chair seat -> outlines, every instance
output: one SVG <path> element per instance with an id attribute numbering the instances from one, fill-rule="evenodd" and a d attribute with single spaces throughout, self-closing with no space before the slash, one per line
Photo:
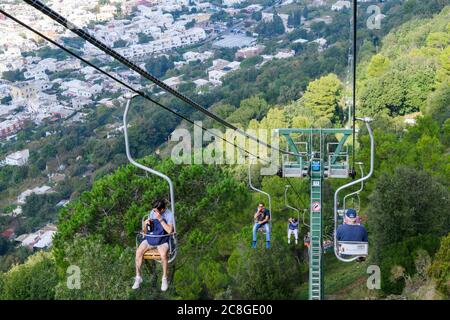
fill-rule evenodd
<path id="1" fill-rule="evenodd" d="M 155 248 L 151 248 L 153 249 L 148 249 L 144 254 L 143 258 L 146 260 L 161 260 L 161 257 L 159 251 Z"/>

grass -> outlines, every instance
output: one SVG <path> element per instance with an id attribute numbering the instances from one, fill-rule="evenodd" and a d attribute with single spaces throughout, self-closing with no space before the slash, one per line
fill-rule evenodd
<path id="1" fill-rule="evenodd" d="M 366 272 L 367 268 L 371 263 L 367 261 L 360 263 L 355 262 L 349 263 L 341 262 L 331 253 L 327 253 L 324 257 L 324 285 L 325 299 L 334 300 L 345 300 L 372 299 L 378 297 L 378 291 L 367 289 L 366 282 L 369 276 Z M 299 288 L 298 299 L 304 300 L 308 299 L 309 293 L 308 287 L 309 285 L 307 281 Z"/>

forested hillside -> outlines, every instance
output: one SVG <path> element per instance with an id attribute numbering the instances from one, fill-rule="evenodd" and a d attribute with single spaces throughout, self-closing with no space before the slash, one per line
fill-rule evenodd
<path id="1" fill-rule="evenodd" d="M 135 234 L 155 198 L 168 195 L 168 187 L 159 179 L 145 174 L 131 165 L 123 165 L 112 173 L 96 179 L 91 190 L 82 193 L 77 200 L 59 211 L 58 231 L 52 251 L 33 255 L 25 262 L 0 275 L 0 299 L 307 299 L 307 254 L 301 242 L 297 247 L 286 243 L 286 221 L 294 213 L 284 208 L 284 190 L 286 182 L 277 176 L 258 178 L 254 168 L 255 185 L 273 195 L 273 247 L 267 251 L 260 242 L 256 250 L 250 248 L 252 216 L 258 202 L 266 200 L 248 189 L 246 166 L 176 165 L 168 158 L 145 157 L 139 160 L 173 178 L 176 194 L 176 209 L 179 250 L 176 262 L 170 266 L 170 289 L 164 293 L 159 290 L 160 266 L 156 262 L 144 266 L 144 282 L 140 290 L 133 291 Z M 379 52 L 364 51 L 358 65 L 357 114 L 374 117 L 373 126 L 376 144 L 375 172 L 362 193 L 362 219 L 369 232 L 370 254 L 369 260 L 359 265 L 337 262 L 332 254 L 325 254 L 325 285 L 326 299 L 398 299 L 450 299 L 450 7 L 446 7 L 432 17 L 416 14 L 381 38 Z M 240 127 L 271 129 L 287 127 L 341 127 L 345 119 L 345 98 L 347 90 L 340 65 L 337 70 L 325 63 L 284 90 L 282 76 L 273 77 L 278 81 L 274 88 L 270 76 L 274 69 L 268 68 L 255 79 L 250 69 L 237 74 L 235 79 L 248 75 L 248 84 L 241 88 L 231 77 L 225 83 L 224 92 L 230 96 L 211 108 Z M 325 180 L 324 191 L 325 233 L 331 235 L 332 194 L 345 181 Z M 309 180 L 294 179 L 292 184 L 302 195 L 289 194 L 289 202 L 299 208 L 309 208 Z M 379 265 L 382 273 L 381 290 L 369 290 L 365 287 L 367 276 L 365 269 L 371 264 Z M 366 130 L 361 127 L 357 137 L 357 160 L 369 163 L 369 142 Z M 67 268 L 74 265 L 81 269 L 81 290 L 67 289 Z M 276 65 L 281 75 L 290 65 L 284 62 Z M 308 68 L 308 61 L 299 60 L 296 68 Z M 307 230 L 302 227 L 300 240 Z"/>

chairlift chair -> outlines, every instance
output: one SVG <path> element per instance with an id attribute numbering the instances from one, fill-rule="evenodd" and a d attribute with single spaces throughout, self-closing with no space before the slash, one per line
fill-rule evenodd
<path id="1" fill-rule="evenodd" d="M 371 177 L 373 173 L 374 167 L 374 138 L 372 130 L 370 126 L 371 118 L 357 118 L 357 120 L 363 121 L 367 128 L 370 138 L 370 168 L 369 173 L 365 176 L 361 176 L 361 178 L 353 181 L 338 188 L 334 195 L 334 252 L 337 259 L 344 262 L 351 262 L 359 259 L 368 255 L 368 242 L 344 241 L 337 241 L 337 235 L 336 233 L 338 225 L 338 196 L 340 192 L 354 185 L 361 183 Z"/>
<path id="2" fill-rule="evenodd" d="M 248 179 L 249 185 L 251 189 L 266 196 L 267 196 L 269 205 L 270 218 L 268 222 L 269 224 L 269 228 L 272 229 L 272 220 L 273 216 L 271 202 L 271 198 L 270 194 L 259 189 L 254 186 L 253 186 L 251 178 L 251 170 L 252 160 L 253 162 L 254 158 L 249 158 L 248 175 Z M 265 233 L 265 228 L 259 228 L 259 231 Z"/>
<path id="3" fill-rule="evenodd" d="M 169 237 L 169 257 L 168 262 L 170 263 L 175 260 L 177 252 L 176 227 L 175 204 L 174 189 L 172 180 L 169 177 L 158 171 L 143 165 L 137 162 L 132 158 L 129 145 L 128 132 L 128 123 L 127 118 L 130 107 L 131 101 L 137 96 L 127 92 L 124 97 L 127 101 L 123 117 L 124 133 L 126 154 L 128 159 L 131 164 L 147 172 L 162 178 L 168 183 L 170 196 L 170 209 L 174 216 L 173 230 L 172 233 L 163 235 L 147 235 L 142 232 L 138 232 L 136 239 L 136 245 L 138 246 L 145 237 Z M 161 257 L 156 248 L 152 249 L 148 249 L 143 256 L 145 260 L 154 260 L 161 263 Z M 148 215 L 147 215 L 142 218 L 142 231 L 145 226 L 143 225 L 145 220 Z"/>
<path id="4" fill-rule="evenodd" d="M 289 209 L 294 210 L 297 214 L 297 221 L 300 222 L 300 210 L 296 208 L 289 205 L 287 201 L 287 192 L 290 187 L 290 185 L 285 185 L 285 190 L 284 197 L 285 207 Z"/>

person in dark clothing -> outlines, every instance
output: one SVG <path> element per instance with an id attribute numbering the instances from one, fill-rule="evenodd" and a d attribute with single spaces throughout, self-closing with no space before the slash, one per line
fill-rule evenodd
<path id="1" fill-rule="evenodd" d="M 269 210 L 265 208 L 264 203 L 259 203 L 256 213 L 255 212 L 254 217 L 255 222 L 254 224 L 252 234 L 253 232 L 253 237 L 252 248 L 256 248 L 257 234 L 258 229 L 260 228 L 264 228 L 266 233 L 266 248 L 270 248 L 270 223 L 269 225 L 270 218 L 270 214 L 271 214 Z"/>
<path id="2" fill-rule="evenodd" d="M 338 241 L 349 241 L 364 242 L 368 242 L 368 235 L 366 230 L 364 226 L 357 224 L 357 214 L 355 210 L 350 208 L 345 211 L 346 223 L 338 226 L 336 233 L 336 237 Z"/>
<path id="3" fill-rule="evenodd" d="M 140 271 L 145 252 L 149 249 L 156 248 L 160 254 L 163 272 L 161 290 L 166 291 L 168 287 L 168 269 L 169 241 L 169 237 L 164 235 L 168 235 L 173 232 L 174 220 L 174 215 L 166 206 L 166 201 L 163 199 L 157 199 L 152 206 L 153 208 L 144 222 L 144 228 L 143 233 L 145 236 L 144 240 L 142 241 L 136 251 L 135 264 L 136 262 L 136 274 L 135 281 L 131 289 L 138 289 L 143 280 Z"/>

